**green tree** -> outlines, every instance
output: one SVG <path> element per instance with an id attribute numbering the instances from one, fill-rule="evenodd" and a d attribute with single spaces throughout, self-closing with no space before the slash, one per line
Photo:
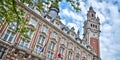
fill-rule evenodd
<path id="1" fill-rule="evenodd" d="M 59 7 L 59 2 L 63 1 L 61 0 L 0 0 L 0 18 L 2 18 L 2 20 L 0 20 L 0 24 L 4 23 L 2 22 L 7 22 L 9 24 L 13 22 L 16 22 L 16 26 L 15 24 L 16 28 L 15 33 L 21 32 L 20 33 L 20 34 L 28 38 L 28 36 L 24 33 L 29 32 L 27 31 L 30 29 L 26 28 L 26 26 L 28 22 L 28 21 L 25 17 L 24 10 L 22 9 L 20 9 L 17 7 L 25 3 L 33 6 L 37 6 L 39 11 L 40 12 L 44 12 L 45 11 L 44 8 L 45 4 L 48 8 L 52 7 L 57 8 Z M 71 6 L 77 11 L 81 10 L 80 9 L 79 7 L 80 3 L 78 0 L 74 1 L 76 0 L 67 0 L 65 1 L 70 2 Z"/>

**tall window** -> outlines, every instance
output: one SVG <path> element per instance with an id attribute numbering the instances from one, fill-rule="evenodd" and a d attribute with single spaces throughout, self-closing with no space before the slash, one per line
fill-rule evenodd
<path id="1" fill-rule="evenodd" d="M 44 45 L 45 37 L 41 35 L 40 35 L 38 39 L 38 43 L 42 45 Z"/>
<path id="2" fill-rule="evenodd" d="M 46 35 L 48 31 L 48 27 L 44 25 L 43 24 L 41 32 L 45 33 Z"/>
<path id="3" fill-rule="evenodd" d="M 6 30 L 6 31 L 3 37 L 3 40 L 9 43 L 12 43 L 14 39 L 15 35 L 14 33 L 9 30 Z"/>
<path id="4" fill-rule="evenodd" d="M 68 53 L 68 60 L 72 60 L 72 52 L 70 50 Z"/>
<path id="5" fill-rule="evenodd" d="M 5 52 L 6 48 L 2 46 L 0 46 L 0 58 L 1 60 Z"/>
<path id="6" fill-rule="evenodd" d="M 50 59 L 51 60 L 53 60 L 53 52 L 49 51 L 48 52 L 46 57 Z"/>
<path id="7" fill-rule="evenodd" d="M 5 32 L 2 38 L 3 40 L 9 43 L 12 43 L 14 39 L 15 35 L 15 33 L 14 33 L 16 29 L 16 22 L 11 22 Z M 12 30 L 11 31 L 11 29 L 12 29 Z"/>
<path id="8" fill-rule="evenodd" d="M 64 55 L 64 48 L 60 47 L 60 54 L 63 55 Z"/>
<path id="9" fill-rule="evenodd" d="M 53 42 L 51 42 L 49 46 L 49 49 L 54 50 L 55 46 L 55 43 Z"/>
<path id="10" fill-rule="evenodd" d="M 52 33 L 52 38 L 57 39 L 58 36 L 57 33 L 53 32 Z"/>
<path id="11" fill-rule="evenodd" d="M 28 49 L 30 44 L 30 41 L 28 40 L 26 40 L 22 38 L 19 45 L 21 45 L 19 46 L 25 49 Z"/>

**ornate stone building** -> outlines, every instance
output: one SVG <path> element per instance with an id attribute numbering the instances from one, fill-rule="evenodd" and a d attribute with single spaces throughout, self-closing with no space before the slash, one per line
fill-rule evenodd
<path id="1" fill-rule="evenodd" d="M 31 31 L 30 29 L 27 33 L 30 38 L 30 39 L 25 38 L 25 37 L 20 35 L 20 33 L 16 33 L 16 35 L 13 31 L 17 28 L 13 25 L 11 25 L 16 23 L 14 22 L 10 24 L 9 24 L 5 22 L 4 21 L 3 25 L 0 25 L 0 60 L 100 60 L 99 44 L 100 28 L 100 24 L 98 16 L 96 19 L 96 12 L 92 9 L 94 8 L 90 7 L 88 12 L 87 15 L 87 19 L 84 23 L 84 30 L 83 39 L 80 39 L 79 34 L 79 30 L 76 34 L 74 30 L 75 30 L 73 26 L 71 29 L 70 29 L 61 22 L 59 17 L 57 16 L 59 11 L 59 10 L 55 8 L 51 8 L 49 13 L 47 14 L 40 14 L 36 7 L 34 8 L 32 8 L 26 4 L 22 4 L 21 6 L 20 4 L 20 8 L 23 8 L 25 12 L 25 17 L 29 20 L 27 28 L 31 28 L 35 30 L 36 31 Z M 1 20 L 2 20 L 2 16 L 0 19 Z"/>

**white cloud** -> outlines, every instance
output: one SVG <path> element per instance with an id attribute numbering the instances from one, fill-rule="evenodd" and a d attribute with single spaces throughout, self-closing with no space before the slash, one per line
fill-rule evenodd
<path id="1" fill-rule="evenodd" d="M 63 15 L 67 16 L 72 19 L 76 20 L 80 21 L 78 20 L 82 21 L 83 19 L 83 17 L 74 12 L 69 10 L 67 8 L 62 10 Z"/>

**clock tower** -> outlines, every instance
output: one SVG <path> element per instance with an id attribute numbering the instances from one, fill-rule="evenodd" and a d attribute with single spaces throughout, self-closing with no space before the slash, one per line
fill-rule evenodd
<path id="1" fill-rule="evenodd" d="M 91 46 L 91 50 L 95 53 L 95 55 L 99 57 L 100 56 L 99 47 L 99 43 L 100 29 L 100 22 L 98 17 L 96 17 L 96 12 L 92 9 L 94 8 L 90 7 L 87 13 L 87 19 L 84 23 L 84 28 L 83 26 L 84 29 L 83 38 L 86 42 L 86 44 Z"/>

